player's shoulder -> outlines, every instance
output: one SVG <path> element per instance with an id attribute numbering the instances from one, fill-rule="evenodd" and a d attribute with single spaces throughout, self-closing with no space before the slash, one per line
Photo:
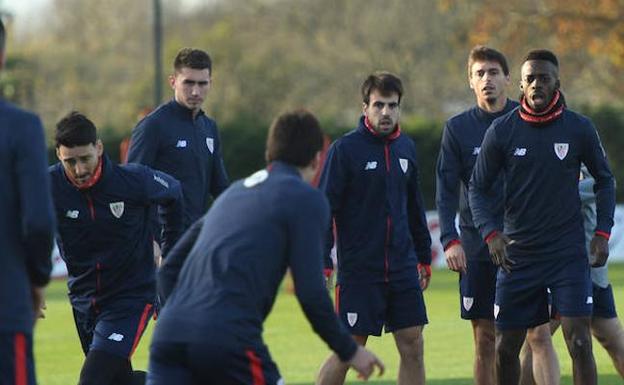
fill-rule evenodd
<path id="1" fill-rule="evenodd" d="M 593 124 L 592 120 L 588 117 L 580 113 L 566 108 L 563 113 L 564 122 L 565 121 L 573 126 L 582 126 L 589 127 L 593 128 Z"/>
<path id="2" fill-rule="evenodd" d="M 9 131 L 19 136 L 24 136 L 26 132 L 31 135 L 33 131 L 42 131 L 41 121 L 37 115 L 29 111 L 23 109 L 11 103 L 0 100 L 0 124 L 7 127 L 12 126 Z M 15 127 L 20 127 L 17 131 Z"/>
<path id="3" fill-rule="evenodd" d="M 477 107 L 475 106 L 460 112 L 452 116 L 446 121 L 445 126 L 445 130 L 452 132 L 456 130 L 460 127 L 465 126 L 469 122 L 475 119 L 475 111 Z"/>

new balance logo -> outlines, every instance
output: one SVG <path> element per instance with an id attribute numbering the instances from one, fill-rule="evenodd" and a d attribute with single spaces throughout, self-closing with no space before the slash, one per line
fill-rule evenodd
<path id="1" fill-rule="evenodd" d="M 124 337 L 122 334 L 116 333 L 112 333 L 108 338 L 108 340 L 117 341 L 115 342 L 120 342 L 122 341 Z"/>
<path id="2" fill-rule="evenodd" d="M 375 161 L 370 161 L 366 163 L 365 170 L 373 170 L 377 168 L 377 162 Z"/>
<path id="3" fill-rule="evenodd" d="M 474 147 L 472 154 L 473 155 L 479 155 L 480 151 L 481 151 L 481 147 Z"/>
<path id="4" fill-rule="evenodd" d="M 73 219 L 77 219 L 79 215 L 79 211 L 77 210 L 68 210 L 66 213 L 66 217 L 69 218 Z"/>
<path id="5" fill-rule="evenodd" d="M 167 181 L 166 181 L 161 177 L 155 174 L 153 176 L 154 180 L 162 185 L 167 188 L 169 188 L 169 185 Z"/>
<path id="6" fill-rule="evenodd" d="M 525 156 L 527 152 L 527 149 L 525 148 L 516 148 L 513 155 L 516 156 Z"/>
<path id="7" fill-rule="evenodd" d="M 185 140 L 178 140 L 177 144 L 176 145 L 177 148 L 183 148 L 187 147 L 187 141 Z"/>

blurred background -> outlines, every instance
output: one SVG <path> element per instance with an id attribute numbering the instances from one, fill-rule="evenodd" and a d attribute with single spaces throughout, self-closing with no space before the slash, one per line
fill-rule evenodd
<path id="1" fill-rule="evenodd" d="M 624 178 L 624 75 L 624 0 L 526 0 L 522 2 L 491 0 L 45 0 L 0 0 L 0 10 L 9 30 L 7 67 L 0 79 L 0 92 L 4 97 L 41 115 L 50 138 L 55 122 L 70 110 L 79 109 L 97 122 L 108 153 L 118 160 L 120 142 L 127 137 L 141 115 L 173 96 L 167 82 L 175 54 L 184 45 L 207 50 L 214 61 L 212 89 L 204 108 L 220 125 L 227 170 L 238 179 L 263 166 L 263 151 L 266 129 L 275 115 L 288 108 L 303 106 L 315 112 L 332 138 L 354 127 L 361 110 L 359 87 L 367 73 L 382 68 L 399 74 L 407 87 L 402 109 L 402 128 L 416 140 L 421 163 L 423 192 L 428 208 L 434 208 L 434 166 L 444 120 L 475 103 L 468 85 L 466 63 L 468 52 L 476 44 L 487 44 L 504 52 L 510 61 L 512 82 L 509 97 L 518 98 L 519 65 L 529 49 L 551 48 L 560 57 L 562 86 L 570 107 L 591 116 L 598 127 L 618 180 Z M 624 189 L 618 189 L 618 201 L 624 201 Z"/>

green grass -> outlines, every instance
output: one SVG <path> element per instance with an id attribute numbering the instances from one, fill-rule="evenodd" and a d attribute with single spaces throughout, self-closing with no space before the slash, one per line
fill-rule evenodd
<path id="1" fill-rule="evenodd" d="M 460 319 L 458 313 L 457 275 L 447 271 L 434 271 L 431 286 L 425 294 L 430 323 L 425 329 L 425 356 L 428 385 L 472 385 L 472 334 L 469 322 Z M 317 338 L 304 318 L 294 296 L 284 292 L 279 297 L 265 326 L 264 338 L 286 382 L 291 385 L 308 385 L 313 383 L 317 371 L 329 352 L 326 346 Z M 35 353 L 39 384 L 44 385 L 60 385 L 75 384 L 84 358 L 77 337 L 63 281 L 54 281 L 47 291 L 47 318 L 38 323 L 35 335 Z M 398 365 L 398 357 L 392 336 L 385 335 L 380 338 L 371 338 L 368 346 L 384 360 L 388 372 L 381 378 L 371 380 L 371 384 L 386 385 L 395 384 Z M 601 385 L 623 384 L 617 375 L 607 354 L 595 341 L 594 349 Z M 619 313 L 624 315 L 624 264 L 611 266 L 610 273 Z M 560 331 L 554 339 L 561 365 L 562 385 L 571 384 L 571 366 Z M 154 322 L 149 327 L 133 358 L 134 368 L 143 369 L 147 368 L 148 348 Z M 358 383 L 351 372 L 348 377 L 348 383 Z"/>

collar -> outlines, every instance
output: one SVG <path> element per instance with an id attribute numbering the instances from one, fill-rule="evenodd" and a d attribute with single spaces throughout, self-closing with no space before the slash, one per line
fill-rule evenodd
<path id="1" fill-rule="evenodd" d="M 93 186 L 100 181 L 102 175 L 103 163 L 103 155 L 99 159 L 99 160 L 94 173 L 88 181 L 81 185 L 77 184 L 74 178 L 68 174 L 63 170 L 68 180 L 73 186 L 82 191 L 89 189 Z"/>
<path id="2" fill-rule="evenodd" d="M 188 118 L 193 119 L 193 114 L 192 110 L 182 105 L 176 101 L 174 96 L 168 104 L 171 106 L 176 113 Z M 199 118 L 200 116 L 204 115 L 204 110 L 200 109 L 195 119 Z"/>
<path id="3" fill-rule="evenodd" d="M 274 161 L 267 165 L 266 169 L 271 173 L 275 172 L 278 173 L 283 173 L 297 176 L 301 179 L 301 174 L 296 166 L 282 161 Z"/>
<path id="4" fill-rule="evenodd" d="M 557 90 L 553 98 L 545 110 L 541 112 L 537 112 L 532 109 L 531 108 L 526 101 L 524 95 L 521 96 L 519 112 L 521 118 L 526 122 L 536 125 L 541 125 L 549 123 L 561 116 L 565 108 L 565 102 L 562 94 Z"/>
<path id="5" fill-rule="evenodd" d="M 397 139 L 401 134 L 400 124 L 395 125 L 395 130 L 391 133 L 385 136 L 381 135 L 375 131 L 372 125 L 368 119 L 364 114 L 360 119 L 359 126 L 362 127 L 364 132 L 367 132 L 374 137 L 386 141 L 391 141 Z"/>

